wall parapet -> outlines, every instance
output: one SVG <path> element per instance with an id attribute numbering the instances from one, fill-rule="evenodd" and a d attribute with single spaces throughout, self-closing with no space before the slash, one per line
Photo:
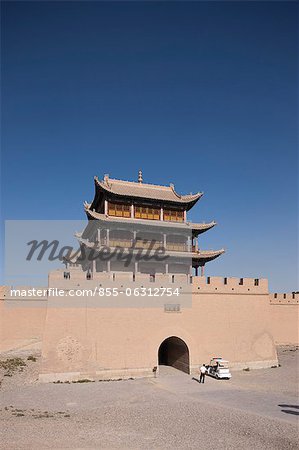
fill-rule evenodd
<path id="1" fill-rule="evenodd" d="M 92 284 L 92 281 L 98 283 L 102 281 L 111 282 L 118 281 L 134 283 L 150 281 L 154 283 L 176 283 L 193 284 L 192 290 L 196 292 L 200 290 L 207 292 L 244 293 L 251 293 L 268 294 L 268 280 L 264 278 L 248 278 L 226 277 L 212 277 L 192 276 L 185 274 L 158 274 L 152 275 L 144 273 L 120 272 L 106 272 L 91 274 L 89 275 L 81 270 L 74 270 L 64 271 L 60 269 L 49 273 L 49 287 L 56 286 L 66 288 L 73 283 L 88 284 Z"/>
<path id="2" fill-rule="evenodd" d="M 272 305 L 298 305 L 299 303 L 299 292 L 294 292 L 290 293 L 271 293 L 269 296 L 271 306 Z"/>
<path id="3" fill-rule="evenodd" d="M 198 276 L 192 278 L 193 288 L 193 292 L 223 293 L 238 294 L 268 294 L 268 280 L 264 278 L 248 278 L 226 277 L 204 277 Z"/>

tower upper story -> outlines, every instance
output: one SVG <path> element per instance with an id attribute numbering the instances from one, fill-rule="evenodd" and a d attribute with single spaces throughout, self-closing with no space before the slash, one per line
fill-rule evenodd
<path id="1" fill-rule="evenodd" d="M 99 180 L 97 176 L 94 178 L 95 184 L 95 196 L 93 202 L 88 207 L 88 209 L 95 212 L 113 217 L 119 217 L 135 219 L 155 220 L 171 222 L 187 222 L 187 213 L 204 194 L 200 192 L 195 194 L 181 195 L 176 192 L 173 184 L 166 186 L 143 183 L 142 171 L 139 171 L 138 178 L 138 182 L 126 181 L 109 178 L 109 175 L 105 175 L 103 180 Z"/>
<path id="2" fill-rule="evenodd" d="M 203 195 L 202 191 L 195 194 L 182 195 L 177 193 L 173 184 L 167 186 L 144 183 L 142 172 L 139 171 L 137 182 L 120 180 L 111 178 L 106 174 L 102 180 L 94 176 L 95 190 L 94 200 L 90 203 L 84 201 L 84 206 L 88 219 L 92 221 L 96 220 L 98 227 L 104 229 L 93 238 L 100 245 L 105 244 L 123 246 L 127 248 L 136 247 L 136 241 L 139 246 L 148 246 L 148 235 L 144 244 L 144 233 L 155 233 L 156 245 L 163 245 L 166 250 L 179 252 L 186 255 L 191 253 L 194 267 L 201 266 L 223 254 L 225 249 L 205 251 L 199 249 L 198 236 L 217 225 L 215 221 L 207 223 L 192 223 L 187 220 L 187 213 Z M 81 243 L 87 245 L 86 239 L 90 239 L 90 229 L 94 230 L 94 226 L 86 228 L 80 235 Z M 110 237 L 108 228 L 114 227 L 118 225 L 118 231 L 111 230 Z M 117 238 L 112 239 L 111 236 L 117 234 Z"/>

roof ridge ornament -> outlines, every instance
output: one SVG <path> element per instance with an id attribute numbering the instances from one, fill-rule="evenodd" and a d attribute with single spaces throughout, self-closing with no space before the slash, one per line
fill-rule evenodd
<path id="1" fill-rule="evenodd" d="M 138 183 L 141 183 L 139 184 L 143 183 L 143 179 L 142 170 L 139 170 L 138 173 Z"/>
<path id="2" fill-rule="evenodd" d="M 175 187 L 174 183 L 170 182 L 172 183 L 169 183 L 169 185 L 175 195 L 180 199 L 182 198 L 182 195 L 177 193 L 175 189 Z"/>

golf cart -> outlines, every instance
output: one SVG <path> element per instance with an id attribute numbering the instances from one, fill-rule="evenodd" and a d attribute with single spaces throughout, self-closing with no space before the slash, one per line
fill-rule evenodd
<path id="1" fill-rule="evenodd" d="M 217 379 L 229 379 L 231 378 L 231 374 L 229 370 L 228 363 L 229 362 L 221 358 L 212 358 L 209 365 L 208 366 L 207 374 Z"/>

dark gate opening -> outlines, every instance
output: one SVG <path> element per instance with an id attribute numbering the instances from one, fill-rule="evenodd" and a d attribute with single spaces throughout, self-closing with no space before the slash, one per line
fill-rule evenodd
<path id="1" fill-rule="evenodd" d="M 158 361 L 159 365 L 164 365 L 171 366 L 186 373 L 190 374 L 189 361 L 189 351 L 187 346 L 183 340 L 177 337 L 173 336 L 163 341 L 159 348 L 158 355 Z"/>

